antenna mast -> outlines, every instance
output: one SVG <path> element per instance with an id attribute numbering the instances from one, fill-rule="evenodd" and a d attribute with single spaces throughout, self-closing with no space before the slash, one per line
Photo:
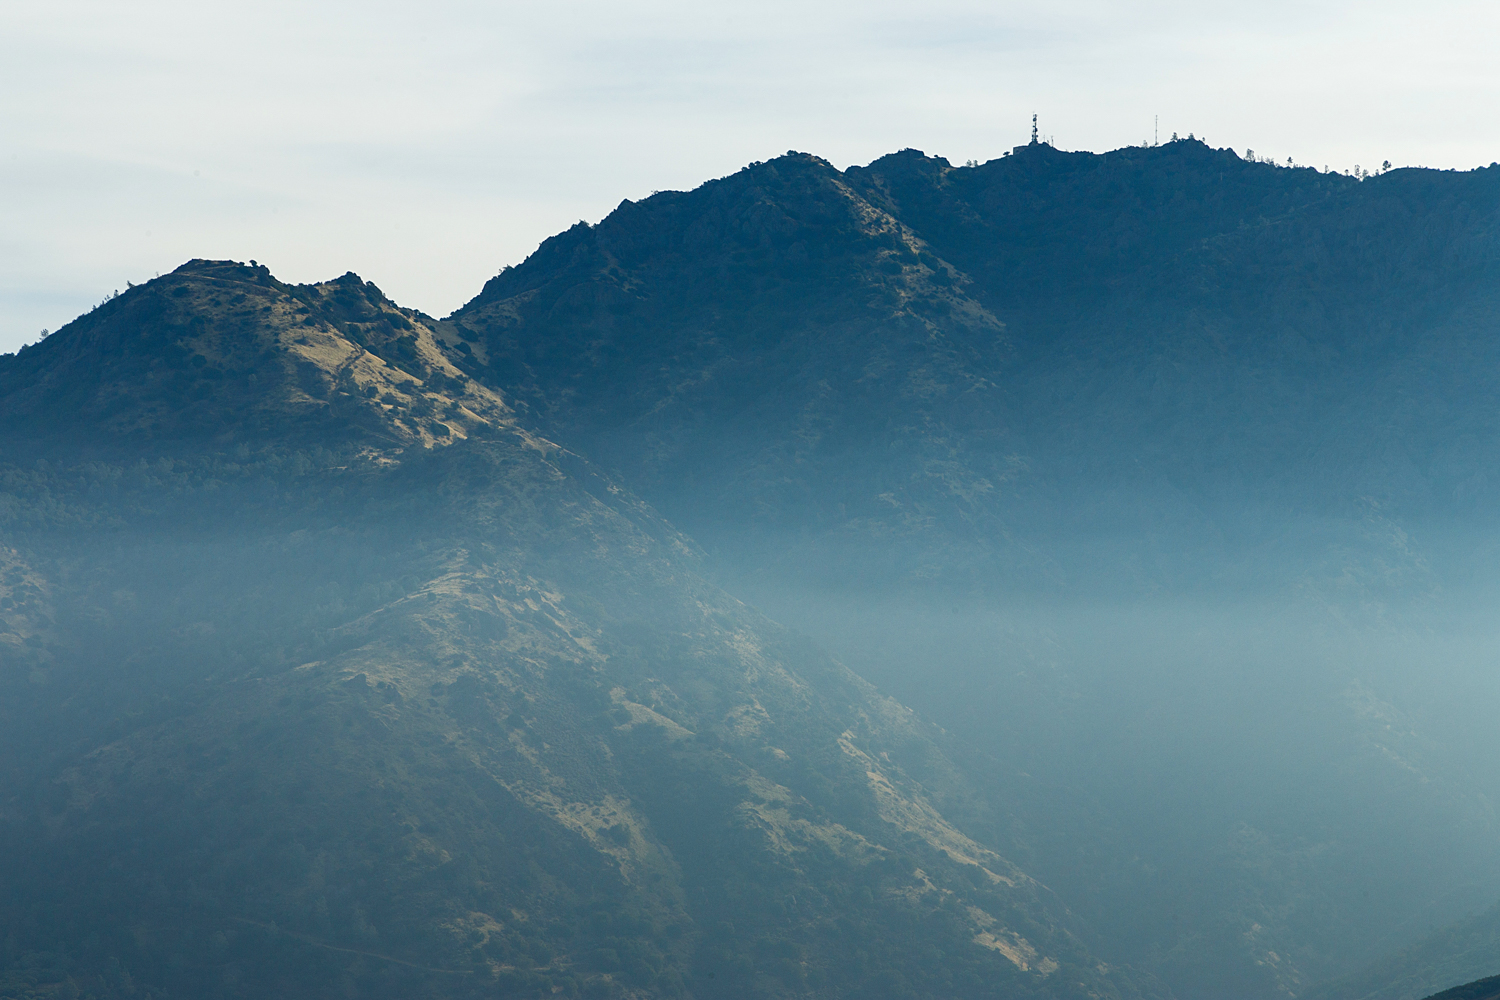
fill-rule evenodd
<path id="1" fill-rule="evenodd" d="M 1033 117 L 1033 124 L 1031 136 L 1031 144 L 1034 145 L 1038 144 L 1039 140 L 1038 135 L 1038 116 L 1034 112 Z"/>
<path id="2" fill-rule="evenodd" d="M 1153 145 L 1159 145 L 1159 115 L 1154 116 L 1153 141 Z"/>

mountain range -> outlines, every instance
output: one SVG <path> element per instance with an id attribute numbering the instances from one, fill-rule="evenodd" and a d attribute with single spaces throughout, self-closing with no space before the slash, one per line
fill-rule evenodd
<path id="1" fill-rule="evenodd" d="M 442 321 L 400 306 L 357 276 L 291 286 L 259 264 L 196 260 L 110 300 L 0 367 L 0 996 L 1293 997 L 1412 999 L 1492 972 L 1497 778 L 1489 604 L 1494 533 L 1500 173 L 1399 170 L 1363 179 L 1255 162 L 1193 140 L 1095 155 L 1035 144 L 976 167 L 908 150 L 847 171 L 795 152 L 686 192 L 663 192 L 555 236 Z"/>

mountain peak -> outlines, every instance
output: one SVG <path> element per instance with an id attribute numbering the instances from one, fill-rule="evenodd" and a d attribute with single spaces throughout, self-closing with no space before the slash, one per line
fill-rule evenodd
<path id="1" fill-rule="evenodd" d="M 80 427 L 141 440 L 207 438 L 229 441 L 267 435 L 327 436 L 382 449 L 443 445 L 478 431 L 513 425 L 511 410 L 496 392 L 472 382 L 458 365 L 475 355 L 459 338 L 445 344 L 422 314 L 396 306 L 375 286 L 351 272 L 321 284 L 288 285 L 257 262 L 192 260 L 166 275 L 110 299 L 39 344 L 0 359 L 0 424 L 28 429 L 37 441 Z"/>

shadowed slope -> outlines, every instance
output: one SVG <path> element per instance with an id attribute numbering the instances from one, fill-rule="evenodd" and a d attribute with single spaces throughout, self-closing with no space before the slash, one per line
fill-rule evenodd
<path id="1" fill-rule="evenodd" d="M 620 208 L 596 227 L 579 226 L 548 241 L 520 267 L 506 270 L 449 321 L 452 329 L 483 339 L 489 363 L 472 369 L 535 405 L 544 428 L 618 470 L 712 547 L 769 546 L 769 554 L 796 552 L 788 572 L 813 571 L 808 553 L 828 549 L 846 557 L 876 539 L 886 550 L 863 554 L 887 567 L 902 557 L 960 576 L 973 557 L 946 537 L 988 548 L 997 534 L 993 504 L 1017 469 L 998 382 L 1007 352 L 1001 325 L 963 292 L 964 280 L 903 223 L 860 198 L 833 167 L 812 155 L 790 154 L 687 193 L 669 192 Z"/>
<path id="2" fill-rule="evenodd" d="M 1495 457 L 1500 350 L 1493 335 L 1500 275 L 1500 172 L 1395 171 L 1366 181 L 1251 162 L 1193 140 L 1155 148 L 1067 154 L 1041 144 L 974 168 L 907 150 L 844 173 L 807 154 L 790 154 L 695 189 L 624 204 L 596 226 L 577 225 L 492 281 L 445 326 L 482 345 L 470 370 L 523 399 L 536 399 L 543 426 L 617 472 L 736 568 L 783 582 L 809 576 L 840 585 L 936 578 L 970 589 L 1094 593 L 1145 587 L 1266 589 L 1262 558 L 1288 560 L 1307 548 L 1280 528 L 1291 508 L 1349 524 L 1372 499 L 1405 518 L 1468 520 L 1496 508 L 1495 485 L 1481 472 Z M 1120 547 L 1124 572 L 1092 558 L 1097 545 Z"/>

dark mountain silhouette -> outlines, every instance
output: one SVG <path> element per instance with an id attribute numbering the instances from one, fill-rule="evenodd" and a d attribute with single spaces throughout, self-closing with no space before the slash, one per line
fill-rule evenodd
<path id="1" fill-rule="evenodd" d="M 1493 1000 L 1500 995 L 1500 976 L 1493 976 L 1447 990 L 1435 995 L 1430 1000 Z"/>
<path id="2" fill-rule="evenodd" d="M 1491 975 L 1500 964 L 1500 904 L 1441 929 L 1393 955 L 1387 956 L 1354 974 L 1323 984 L 1308 994 L 1315 1000 L 1414 1000 L 1427 996 L 1432 1000 L 1486 1000 L 1500 994 L 1500 975 Z M 1472 982 L 1477 975 L 1486 977 Z"/>

